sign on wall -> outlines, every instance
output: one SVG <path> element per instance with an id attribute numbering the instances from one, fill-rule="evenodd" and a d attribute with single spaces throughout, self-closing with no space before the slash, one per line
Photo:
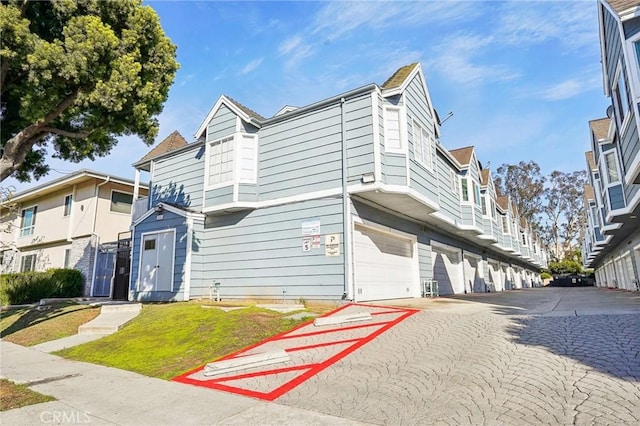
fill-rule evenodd
<path id="1" fill-rule="evenodd" d="M 329 234 L 325 236 L 325 256 L 340 256 L 340 234 Z"/>

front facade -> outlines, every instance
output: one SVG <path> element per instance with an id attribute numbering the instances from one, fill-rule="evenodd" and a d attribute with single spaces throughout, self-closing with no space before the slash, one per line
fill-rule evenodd
<path id="1" fill-rule="evenodd" d="M 435 280 L 442 294 L 494 291 L 539 285 L 538 270 L 546 266 L 546 253 L 535 245 L 536 238 L 522 224 L 509 199 L 500 205 L 489 170 L 483 170 L 472 147 L 449 151 L 439 143 L 439 124 L 420 64 L 401 68 L 381 86 L 374 83 L 302 108 L 286 107 L 270 119 L 263 117 L 224 95 L 218 100 L 195 134 L 195 142 L 175 144 L 175 132 L 134 166 L 137 170 L 150 172 L 150 196 L 136 201 L 142 212 L 133 216 L 130 294 L 131 300 L 183 300 L 209 296 L 218 290 L 221 298 L 314 299 L 363 301 L 422 296 Z"/>
<path id="2" fill-rule="evenodd" d="M 587 212 L 587 222 L 583 251 L 584 265 L 595 270 L 597 285 L 638 291 L 640 279 L 640 181 L 640 118 L 637 113 L 640 102 L 640 1 L 600 0 L 598 4 L 604 90 L 611 101 L 606 118 L 590 121 L 591 149 L 586 155 L 590 181 L 585 191 L 585 208 Z"/>
<path id="3" fill-rule="evenodd" d="M 104 243 L 117 241 L 119 233 L 129 231 L 134 182 L 124 179 L 89 170 L 81 170 L 13 195 L 0 205 L 0 273 L 34 271 L 42 271 L 52 268 L 71 268 L 80 270 L 85 278 L 85 295 L 111 296 L 110 289 L 97 290 L 94 285 L 94 273 L 96 269 L 96 254 Z M 147 194 L 147 186 L 139 186 L 140 193 Z"/>

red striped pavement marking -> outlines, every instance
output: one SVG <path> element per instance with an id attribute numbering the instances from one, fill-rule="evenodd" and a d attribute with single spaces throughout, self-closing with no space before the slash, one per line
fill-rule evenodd
<path id="1" fill-rule="evenodd" d="M 345 311 L 369 312 L 372 316 L 376 316 L 377 322 L 353 325 L 333 325 L 323 326 L 319 329 L 313 325 L 313 321 L 306 322 L 291 330 L 279 334 L 221 358 L 217 361 L 232 359 L 242 355 L 261 352 L 267 352 L 274 349 L 284 349 L 292 358 L 283 368 L 270 368 L 266 366 L 213 378 L 203 376 L 204 365 L 196 368 L 174 378 L 173 381 L 225 391 L 270 401 L 274 400 L 353 352 L 418 311 L 414 309 L 393 308 L 368 304 L 347 304 L 322 316 L 327 317 Z M 381 316 L 392 317 L 387 321 L 381 321 Z"/>

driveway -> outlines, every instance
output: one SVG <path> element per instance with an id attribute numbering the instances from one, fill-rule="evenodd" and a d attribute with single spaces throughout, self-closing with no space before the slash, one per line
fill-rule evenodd
<path id="1" fill-rule="evenodd" d="M 281 404 L 354 420 L 379 424 L 640 424 L 640 294 L 588 287 L 584 288 L 544 288 L 428 300 L 418 299 L 388 302 L 400 306 L 425 308 L 341 361 L 277 400 Z"/>
<path id="2" fill-rule="evenodd" d="M 13 380 L 34 383 L 32 389 L 58 397 L 58 401 L 0 413 L 1 424 L 26 424 L 84 422 L 96 424 L 378 424 L 404 425 L 423 424 L 639 424 L 640 417 L 640 294 L 592 288 L 542 288 L 491 294 L 478 294 L 452 298 L 397 300 L 386 304 L 421 309 L 418 313 L 407 318 L 271 402 L 185 384 L 152 379 L 120 370 L 69 361 L 48 354 L 2 342 L 2 375 Z"/>

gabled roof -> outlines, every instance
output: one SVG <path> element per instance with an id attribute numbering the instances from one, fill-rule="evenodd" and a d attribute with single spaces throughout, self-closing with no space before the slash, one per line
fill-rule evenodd
<path id="1" fill-rule="evenodd" d="M 222 105 L 224 105 L 245 121 L 253 124 L 259 127 L 261 123 L 266 120 L 263 116 L 248 108 L 237 101 L 223 94 L 215 103 L 202 123 L 194 135 L 197 140 L 205 131 L 208 124 L 213 118 Z"/>
<path id="2" fill-rule="evenodd" d="M 624 12 L 634 8 L 640 6 L 640 1 L 636 0 L 605 0 L 616 13 L 620 16 Z"/>
<path id="3" fill-rule="evenodd" d="M 150 151 L 136 163 L 140 163 L 151 159 L 171 151 L 175 150 L 184 146 L 188 145 L 187 141 L 183 137 L 177 130 L 175 130 L 161 142 Z"/>
<path id="4" fill-rule="evenodd" d="M 596 170 L 597 172 L 597 166 L 595 162 L 594 156 L 592 151 L 589 151 L 585 153 L 586 160 L 589 168 L 592 171 Z"/>
<path id="5" fill-rule="evenodd" d="M 481 178 L 481 185 L 484 186 L 488 185 L 490 178 L 491 174 L 489 169 L 482 169 L 480 174 Z"/>
<path id="6" fill-rule="evenodd" d="M 264 121 L 265 119 L 266 118 L 256 112 L 245 106 L 231 97 L 225 95 L 226 99 L 227 99 L 246 114 L 247 115 L 252 118 L 259 121 Z"/>
<path id="7" fill-rule="evenodd" d="M 584 189 L 584 198 L 587 200 L 594 200 L 595 198 L 593 187 L 589 184 L 585 184 Z"/>
<path id="8" fill-rule="evenodd" d="M 509 197 L 507 196 L 499 196 L 496 198 L 496 202 L 497 204 L 503 211 L 507 212 L 509 209 Z"/>
<path id="9" fill-rule="evenodd" d="M 409 65 L 402 67 L 396 71 L 393 75 L 384 82 L 381 87 L 383 89 L 391 89 L 400 87 L 407 79 L 412 72 L 419 64 L 418 63 L 414 63 Z"/>
<path id="10" fill-rule="evenodd" d="M 469 145 L 468 147 L 460 148 L 449 151 L 452 156 L 463 166 L 469 165 L 473 153 L 474 147 Z"/>
<path id="11" fill-rule="evenodd" d="M 12 196 L 8 204 L 20 202 L 35 198 L 41 197 L 47 194 L 66 188 L 71 188 L 76 184 L 92 179 L 99 179 L 120 184 L 134 186 L 134 181 L 130 179 L 115 176 L 100 172 L 95 171 L 88 169 L 82 169 L 73 172 L 26 190 L 17 193 Z M 140 184 L 140 188 L 148 189 L 146 184 Z"/>
<path id="12" fill-rule="evenodd" d="M 592 132 L 597 141 L 605 140 L 608 138 L 608 134 L 611 122 L 611 118 L 602 118 L 598 119 L 589 121 L 589 125 Z"/>

